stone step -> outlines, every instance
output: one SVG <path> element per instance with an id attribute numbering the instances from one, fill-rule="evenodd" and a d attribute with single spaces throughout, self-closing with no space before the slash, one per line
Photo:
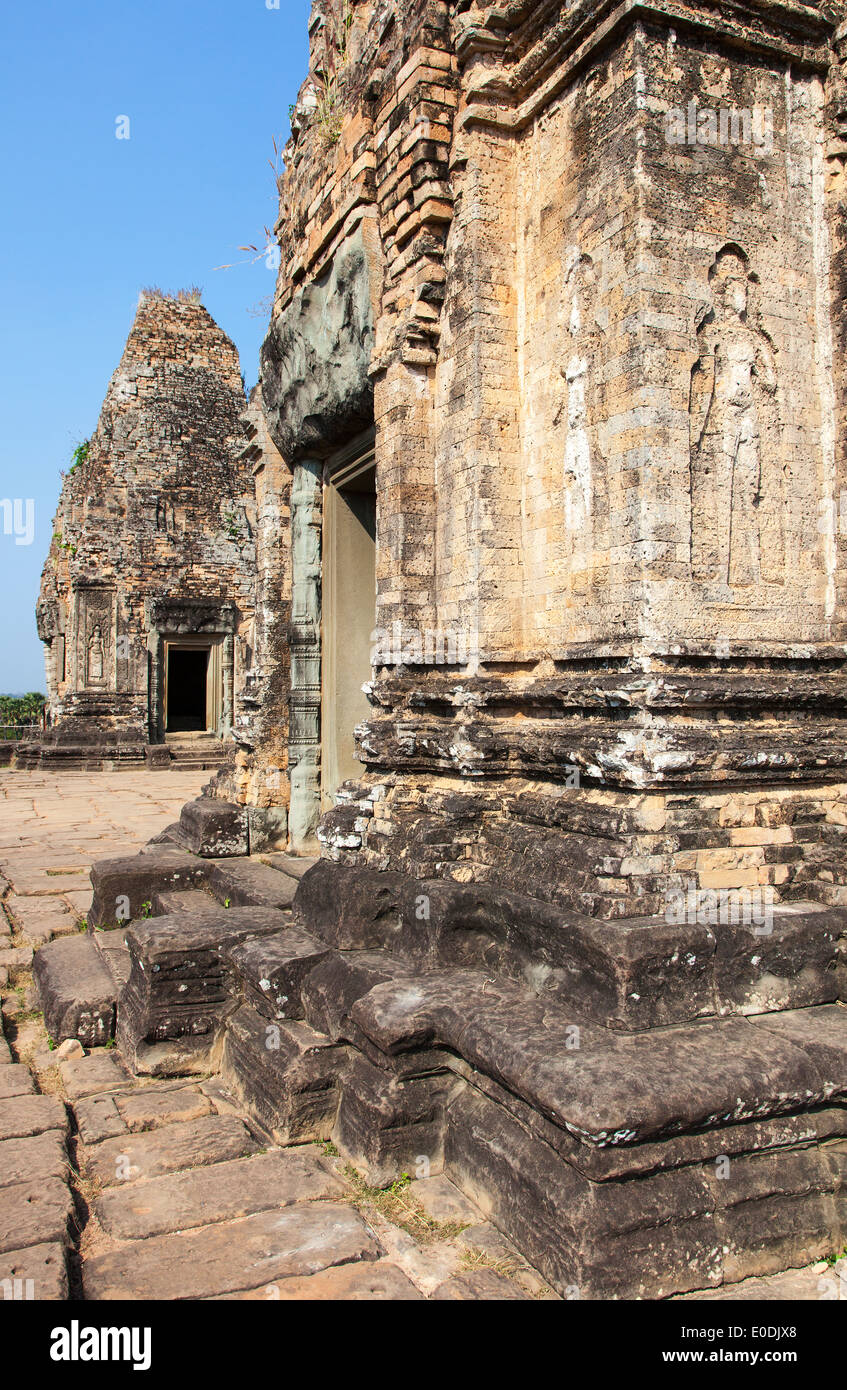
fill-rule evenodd
<path id="1" fill-rule="evenodd" d="M 303 982 L 312 969 L 330 954 L 330 948 L 299 928 L 291 927 L 280 933 L 238 944 L 228 953 L 239 978 L 243 1000 L 259 1014 L 272 1021 L 283 1019 L 304 1019 L 304 1013 L 300 993 Z"/>
<path id="2" fill-rule="evenodd" d="M 220 903 L 217 899 L 201 889 L 180 890 L 165 888 L 154 892 L 152 900 L 152 916 L 168 916 L 180 913 L 187 913 L 201 914 L 205 912 L 215 913 L 219 911 Z"/>
<path id="3" fill-rule="evenodd" d="M 427 1045 L 456 1053 L 588 1147 L 629 1145 L 694 1130 L 721 1117 L 724 1123 L 811 1109 L 847 1092 L 847 1014 L 838 1005 L 756 1018 L 726 1017 L 628 1035 L 613 1032 L 504 981 L 493 981 L 481 972 L 455 970 L 419 975 L 413 989 L 401 981 L 380 984 L 349 1007 L 352 1020 L 381 1052 L 391 1054 Z M 789 1018 L 797 1020 L 789 1032 Z"/>
<path id="4" fill-rule="evenodd" d="M 435 970 L 461 965 L 491 976 L 535 983 L 540 959 L 544 962 L 544 991 L 566 1007 L 616 1031 L 633 1032 L 730 1013 L 753 1014 L 832 1003 L 847 993 L 847 908 L 804 902 L 775 904 L 758 914 L 738 903 L 680 898 L 668 917 L 596 920 L 546 902 L 488 885 L 410 879 L 393 872 L 378 873 L 322 860 L 302 879 L 293 914 L 297 925 L 342 950 L 383 948 Z"/>
<path id="5" fill-rule="evenodd" d="M 236 1117 L 211 1115 L 197 1120 L 169 1125 L 156 1131 L 127 1136 L 123 1135 L 81 1147 L 81 1161 L 87 1175 L 98 1180 L 106 1188 L 200 1166 L 242 1157 L 254 1151 L 257 1145 L 243 1122 Z"/>
<path id="6" fill-rule="evenodd" d="M 271 1023 L 246 1004 L 228 1019 L 225 1036 L 221 1072 L 222 1081 L 240 1101 L 252 1123 L 264 1134 L 283 1144 L 328 1138 L 334 1124 L 339 1098 L 339 1086 L 348 1050 L 298 1020 Z"/>
<path id="7" fill-rule="evenodd" d="M 265 1210 L 278 1210 L 297 1203 L 342 1197 L 346 1189 L 341 1180 L 329 1171 L 318 1150 L 304 1146 L 290 1151 L 277 1150 L 243 1159 L 237 1159 L 103 1191 L 95 1200 L 96 1213 L 105 1231 L 116 1240 L 135 1240 L 240 1218 Z"/>
<path id="8" fill-rule="evenodd" d="M 205 879 L 207 867 L 204 861 L 172 845 L 162 844 L 147 847 L 146 851 L 138 855 L 99 860 L 92 865 L 91 876 L 93 899 L 88 918 L 89 927 L 112 928 L 116 925 L 123 927 L 131 920 L 141 918 L 145 903 L 151 903 L 155 892 L 167 888 L 183 890 L 197 888 Z"/>
<path id="9" fill-rule="evenodd" d="M 298 880 L 286 872 L 270 867 L 261 861 L 245 858 L 210 863 L 208 873 L 208 883 L 210 890 L 221 903 L 228 902 L 233 906 L 257 906 L 281 909 L 290 908 L 298 887 Z"/>
<path id="10" fill-rule="evenodd" d="M 319 1202 L 280 1211 L 259 1212 L 238 1221 L 223 1222 L 178 1234 L 155 1236 L 88 1259 L 82 1268 L 86 1299 L 176 1300 L 206 1298 L 274 1284 L 279 1278 L 308 1276 L 333 1266 L 378 1259 L 381 1250 L 359 1215 L 348 1205 Z"/>
<path id="11" fill-rule="evenodd" d="M 156 745 L 156 754 L 166 756 L 168 763 L 182 771 L 194 768 L 215 770 L 227 759 L 228 749 L 215 735 L 201 736 L 192 738 L 168 737 L 165 745 Z"/>
<path id="12" fill-rule="evenodd" d="M 139 1045 L 151 1046 L 171 1039 L 187 1039 L 195 1050 L 211 1046 L 238 993 L 235 969 L 229 957 L 230 947 L 249 938 L 280 933 L 289 922 L 286 913 L 264 907 L 218 907 L 217 912 L 181 913 L 134 923 L 125 936 L 133 963 L 128 984 L 121 996 L 119 1037 L 127 1058 L 137 1058 Z"/>
<path id="13" fill-rule="evenodd" d="M 85 1047 L 102 1046 L 114 1036 L 117 990 L 115 981 L 91 935 L 81 934 L 52 941 L 36 952 L 33 964 L 34 981 L 48 1036 L 57 1043 L 76 1037 Z"/>
<path id="14" fill-rule="evenodd" d="M 331 951 L 311 969 L 299 988 L 304 1016 L 313 1028 L 335 1039 L 350 1031 L 348 1021 L 353 1004 L 381 984 L 394 981 L 399 990 L 413 990 L 418 974 L 409 963 L 385 951 L 367 950 Z"/>
<path id="15" fill-rule="evenodd" d="M 194 750 L 174 750 L 171 755 L 170 767 L 181 772 L 194 770 L 215 772 L 220 768 L 224 759 L 220 752 L 216 754 L 212 751 L 207 753 Z"/>
<path id="16" fill-rule="evenodd" d="M 470 1086 L 452 1105 L 445 1145 L 445 1172 L 464 1191 L 482 1204 L 492 1221 L 561 1294 L 578 1289 L 580 1298 L 657 1298 L 812 1262 L 835 1252 L 840 1238 L 839 1167 L 844 1171 L 846 1155 L 824 1147 L 748 1154 L 731 1160 L 726 1168 L 713 1162 L 650 1172 L 631 1181 L 594 1183 L 500 1106 Z"/>

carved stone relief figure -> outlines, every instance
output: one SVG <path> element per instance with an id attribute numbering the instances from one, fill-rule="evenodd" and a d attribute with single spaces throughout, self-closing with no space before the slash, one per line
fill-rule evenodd
<path id="1" fill-rule="evenodd" d="M 87 682 L 90 685 L 104 684 L 105 657 L 104 645 L 100 627 L 96 625 L 93 630 L 88 645 Z"/>
<path id="2" fill-rule="evenodd" d="M 72 677 L 79 689 L 113 689 L 115 680 L 115 656 L 113 644 L 115 595 L 113 591 L 96 588 L 81 587 L 76 594 L 74 625 L 75 662 Z"/>
<path id="3" fill-rule="evenodd" d="M 176 530 L 175 513 L 173 505 L 171 501 L 167 499 L 157 498 L 156 503 L 156 529 L 160 531 L 172 532 Z"/>
<path id="4" fill-rule="evenodd" d="M 778 453 L 779 427 L 776 409 L 777 378 L 774 346 L 766 333 L 750 321 L 749 307 L 751 278 L 745 252 L 731 245 L 720 252 L 710 271 L 711 302 L 702 313 L 697 328 L 699 354 L 690 377 L 691 556 L 695 579 L 720 579 L 732 586 L 784 581 L 783 507 Z"/>
<path id="5" fill-rule="evenodd" d="M 572 574 L 591 573 L 595 570 L 593 552 L 602 542 L 607 514 L 605 461 L 602 457 L 597 438 L 597 422 L 603 418 L 599 372 L 602 359 L 601 348 L 602 335 L 595 319 L 596 273 L 591 257 L 572 247 L 566 269 L 564 299 L 568 337 L 565 362 L 560 369 L 566 384 L 566 393 L 555 419 L 556 424 L 565 410 L 567 427 L 564 456 L 564 527 L 569 548 Z"/>

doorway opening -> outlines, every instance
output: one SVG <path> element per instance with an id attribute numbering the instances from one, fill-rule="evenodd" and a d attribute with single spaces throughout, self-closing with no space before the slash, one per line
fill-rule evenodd
<path id="1" fill-rule="evenodd" d="M 364 455 L 330 462 L 324 496 L 323 547 L 323 616 L 321 716 L 321 805 L 324 810 L 333 805 L 334 793 L 343 781 L 361 776 L 362 766 L 355 754 L 354 727 L 368 717 L 370 706 L 362 687 L 371 677 L 371 659 L 376 607 L 376 471 L 372 444 Z"/>
<path id="2" fill-rule="evenodd" d="M 185 647 L 168 644 L 166 686 L 166 732 L 204 732 L 209 728 L 208 688 L 210 661 L 210 647 Z"/>

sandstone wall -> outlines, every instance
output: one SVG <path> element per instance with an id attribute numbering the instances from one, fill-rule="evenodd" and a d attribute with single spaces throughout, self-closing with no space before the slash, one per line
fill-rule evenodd
<path id="1" fill-rule="evenodd" d="M 377 464 L 377 632 L 399 631 L 407 652 L 377 664 L 359 750 L 367 771 L 319 831 L 327 853 L 414 872 L 493 880 L 517 874 L 527 890 L 607 915 L 659 910 L 667 887 L 689 874 L 825 897 L 844 890 L 839 861 L 845 766 L 843 540 L 840 516 L 843 487 L 843 99 L 834 9 L 739 6 L 720 16 L 695 4 L 631 12 L 608 5 L 429 3 L 327 3 L 313 6 L 311 70 L 297 104 L 280 196 L 282 263 L 262 367 L 268 425 L 289 467 L 314 480 L 328 454 L 374 420 Z M 765 842 L 741 845 L 720 808 L 740 796 Z M 314 586 L 309 663 L 319 660 L 319 590 Z M 310 484 L 309 526 L 320 541 L 320 492 Z M 439 657 L 409 656 L 435 633 Z M 304 748 L 320 741 L 314 701 Z M 627 810 L 648 797 L 648 825 Z M 706 829 L 697 814 L 715 801 Z"/>

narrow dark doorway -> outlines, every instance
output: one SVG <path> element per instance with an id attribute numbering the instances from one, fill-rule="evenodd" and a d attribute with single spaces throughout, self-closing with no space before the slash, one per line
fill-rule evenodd
<path id="1" fill-rule="evenodd" d="M 169 647 L 168 654 L 166 732 L 204 732 L 207 727 L 207 678 L 209 658 L 209 648 L 187 648 Z"/>

